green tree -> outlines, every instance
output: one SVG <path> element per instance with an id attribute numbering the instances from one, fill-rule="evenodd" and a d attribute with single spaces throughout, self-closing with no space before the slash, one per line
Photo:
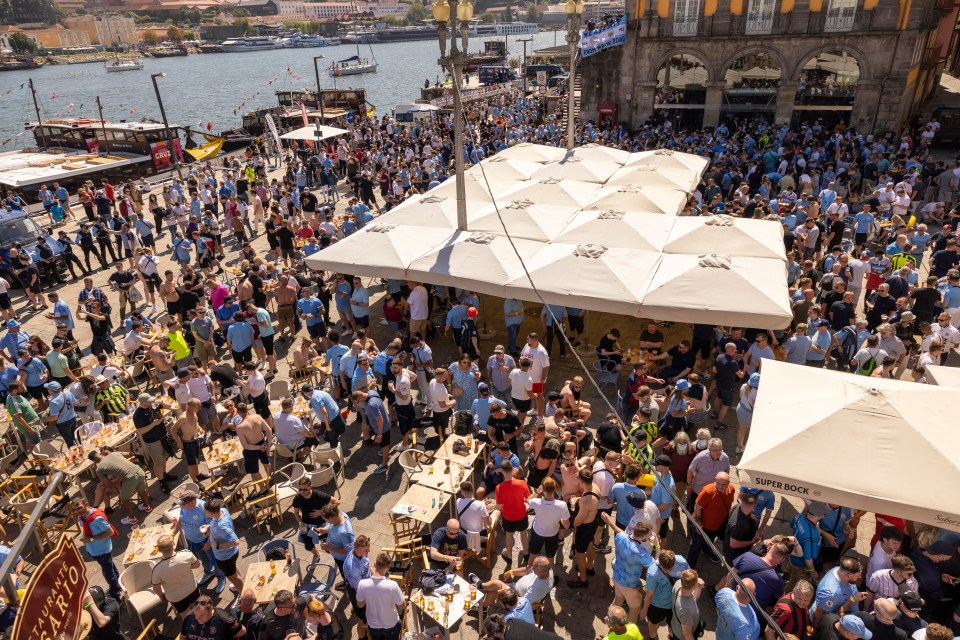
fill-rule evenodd
<path id="1" fill-rule="evenodd" d="M 240 19 L 235 21 L 234 24 L 242 28 L 244 33 L 244 35 L 248 35 L 252 33 L 252 28 L 249 20 L 245 18 Z"/>
<path id="2" fill-rule="evenodd" d="M 166 36 L 167 40 L 176 43 L 182 42 L 184 38 L 182 30 L 178 26 L 172 25 L 167 29 Z"/>
<path id="3" fill-rule="evenodd" d="M 407 12 L 406 18 L 409 23 L 416 23 L 428 18 L 428 13 L 422 2 L 416 1 L 411 3 Z"/>
<path id="4" fill-rule="evenodd" d="M 514 19 L 512 7 L 508 4 L 503 10 L 501 14 L 501 21 L 505 23 L 513 22 Z"/>
<path id="5" fill-rule="evenodd" d="M 482 24 L 492 24 L 496 22 L 496 14 L 489 11 L 485 11 L 477 16 Z"/>
<path id="6" fill-rule="evenodd" d="M 534 2 L 528 2 L 526 5 L 526 22 L 533 23 L 539 22 L 540 14 L 537 9 L 537 4 Z"/>
<path id="7" fill-rule="evenodd" d="M 30 54 L 35 53 L 38 49 L 37 43 L 22 32 L 14 32 L 9 39 L 10 45 L 15 54 Z"/>
<path id="8" fill-rule="evenodd" d="M 190 30 L 183 33 L 183 39 L 186 41 L 197 41 L 200 39 L 198 35 L 194 30 Z"/>
<path id="9" fill-rule="evenodd" d="M 159 39 L 156 34 L 156 33 L 152 31 L 148 31 L 143 35 L 142 41 L 145 45 L 150 46 L 154 46 L 159 44 Z"/>

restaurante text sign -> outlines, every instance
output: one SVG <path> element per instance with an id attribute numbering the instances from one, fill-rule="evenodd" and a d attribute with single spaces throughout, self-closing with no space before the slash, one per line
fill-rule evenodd
<path id="1" fill-rule="evenodd" d="M 83 560 L 72 539 L 63 535 L 54 551 L 45 557 L 28 583 L 13 629 L 13 637 L 34 640 L 74 640 L 79 626 L 82 609 L 82 603 L 87 587 L 86 569 Z"/>

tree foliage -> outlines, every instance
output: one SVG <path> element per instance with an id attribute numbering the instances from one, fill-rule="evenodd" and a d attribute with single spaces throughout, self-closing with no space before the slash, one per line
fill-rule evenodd
<path id="1" fill-rule="evenodd" d="M 479 14 L 478 18 L 482 24 L 492 24 L 496 22 L 496 14 L 490 11 L 486 11 Z"/>
<path id="2" fill-rule="evenodd" d="M 14 32 L 9 38 L 11 49 L 18 54 L 28 54 L 35 53 L 38 49 L 37 43 L 22 32 Z"/>
<path id="3" fill-rule="evenodd" d="M 505 23 L 509 23 L 514 21 L 514 17 L 513 8 L 508 4 L 503 10 L 501 14 L 501 21 Z"/>
<path id="4" fill-rule="evenodd" d="M 151 31 L 146 31 L 142 37 L 142 41 L 145 45 L 149 46 L 153 46 L 158 45 L 160 41 L 155 32 Z"/>
<path id="5" fill-rule="evenodd" d="M 412 24 L 419 22 L 428 18 L 428 12 L 422 2 L 416 1 L 409 5 L 409 6 L 406 16 L 407 21 Z"/>
<path id="6" fill-rule="evenodd" d="M 525 21 L 531 23 L 536 23 L 539 21 L 540 15 L 539 11 L 537 9 L 537 4 L 534 2 L 528 2 L 526 5 L 526 16 Z"/>
<path id="7" fill-rule="evenodd" d="M 34 22 L 55 23 L 59 17 L 61 12 L 54 0 L 0 0 L 0 24 L 12 24 Z"/>
<path id="8" fill-rule="evenodd" d="M 182 42 L 184 38 L 183 32 L 178 26 L 172 25 L 167 29 L 166 36 L 167 40 L 171 42 L 178 43 Z"/>

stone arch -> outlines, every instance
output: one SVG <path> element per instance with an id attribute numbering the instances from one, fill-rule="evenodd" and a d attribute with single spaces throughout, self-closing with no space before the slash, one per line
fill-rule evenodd
<path id="1" fill-rule="evenodd" d="M 824 53 L 845 53 L 854 58 L 858 65 L 861 79 L 871 79 L 872 75 L 869 71 L 869 65 L 867 61 L 867 57 L 858 49 L 848 44 L 831 44 L 818 47 L 811 50 L 799 58 L 798 62 L 795 67 L 791 71 L 788 77 L 794 81 L 799 81 L 800 76 L 803 72 L 805 65 L 811 60 Z"/>
<path id="2" fill-rule="evenodd" d="M 791 68 L 781 51 L 769 46 L 761 45 L 754 45 L 739 49 L 733 54 L 724 60 L 719 67 L 719 73 L 716 77 L 716 81 L 723 82 L 725 79 L 726 73 L 732 64 L 740 58 L 753 53 L 764 53 L 769 55 L 776 59 L 780 66 L 781 72 L 781 80 L 788 79 L 788 74 Z"/>
<path id="3" fill-rule="evenodd" d="M 671 59 L 679 55 L 688 55 L 697 58 L 703 65 L 707 72 L 707 84 L 712 83 L 716 81 L 716 75 L 715 71 L 709 63 L 710 56 L 698 49 L 690 47 L 678 47 L 671 48 L 657 59 L 655 63 L 651 68 L 650 75 L 647 79 L 648 82 L 656 83 L 661 68 Z"/>

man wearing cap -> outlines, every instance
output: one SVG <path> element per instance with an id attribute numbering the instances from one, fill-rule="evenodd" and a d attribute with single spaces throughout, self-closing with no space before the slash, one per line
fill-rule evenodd
<path id="1" fill-rule="evenodd" d="M 195 601 L 200 595 L 199 586 L 194 574 L 194 569 L 200 568 L 201 564 L 194 554 L 187 550 L 176 552 L 174 538 L 166 534 L 159 537 L 156 545 L 162 557 L 153 568 L 151 576 L 152 587 L 157 596 L 163 601 L 172 604 L 177 613 L 182 617 L 186 615 Z"/>
<path id="2" fill-rule="evenodd" d="M 208 541 L 203 527 L 210 525 L 211 519 L 204 511 L 205 501 L 199 498 L 194 490 L 186 490 L 179 494 L 178 502 L 180 507 L 179 516 L 173 520 L 173 528 L 172 533 L 175 537 L 182 530 L 188 548 L 201 562 L 204 572 L 198 583 L 204 585 L 216 576 L 218 580 L 215 591 L 220 594 L 225 586 L 226 578 L 222 571 L 216 566 L 212 550 L 204 548 Z"/>
<path id="3" fill-rule="evenodd" d="M 812 343 L 806 357 L 806 366 L 819 368 L 823 368 L 826 361 L 827 355 L 832 345 L 833 339 L 829 331 L 830 321 L 825 319 L 820 319 L 815 322 L 816 332 L 811 338 Z"/>
<path id="4" fill-rule="evenodd" d="M 923 607 L 923 601 L 916 590 L 905 591 L 899 598 L 898 605 L 898 615 L 895 621 L 897 627 L 904 630 L 908 635 L 912 637 L 914 633 L 927 626 L 927 622 L 921 618 L 919 614 Z"/>
<path id="5" fill-rule="evenodd" d="M 492 396 L 490 386 L 484 382 L 478 383 L 478 398 L 472 401 L 471 411 L 473 416 L 473 426 L 485 432 L 493 406 L 500 405 L 506 407 L 506 403 Z"/>
<path id="6" fill-rule="evenodd" d="M 120 486 L 119 499 L 126 515 L 120 522 L 125 525 L 138 525 L 138 520 L 134 515 L 133 509 L 135 502 L 133 497 L 138 496 L 140 501 L 138 508 L 141 512 L 150 513 L 152 509 L 149 504 L 150 497 L 147 487 L 144 470 L 134 463 L 128 460 L 122 453 L 103 450 L 91 450 L 87 458 L 95 464 L 95 473 L 100 480 L 116 483 Z"/>
<path id="7" fill-rule="evenodd" d="M 133 423 L 144 445 L 144 448 L 160 487 L 164 493 L 170 493 L 170 488 L 167 482 L 178 478 L 166 472 L 166 463 L 169 457 L 163 445 L 162 441 L 168 432 L 160 409 L 170 409 L 170 405 L 145 392 L 138 395 L 138 406 L 132 415 Z"/>
<path id="8" fill-rule="evenodd" d="M 723 554 L 728 564 L 732 565 L 738 557 L 746 553 L 758 540 L 758 524 L 753 517 L 753 512 L 757 501 L 755 495 L 748 493 L 738 493 L 740 504 L 731 512 L 727 524 L 727 530 L 723 542 Z"/>
<path id="9" fill-rule="evenodd" d="M 69 448 L 76 445 L 75 434 L 77 423 L 75 407 L 77 399 L 70 391 L 63 390 L 59 382 L 53 381 L 45 384 L 44 388 L 48 390 L 51 395 L 48 406 L 48 416 L 45 421 L 49 424 L 54 422 L 57 429 L 63 437 Z"/>
<path id="10" fill-rule="evenodd" d="M 657 478 L 650 494 L 650 500 L 656 505 L 660 515 L 660 523 L 658 529 L 658 534 L 662 539 L 667 535 L 670 518 L 674 504 L 673 495 L 676 489 L 675 481 L 670 470 L 673 461 L 669 456 L 661 454 L 654 458 L 654 468 Z"/>
<path id="11" fill-rule="evenodd" d="M 802 511 L 794 517 L 790 524 L 794 536 L 803 554 L 792 554 L 790 558 L 791 564 L 790 585 L 795 584 L 799 579 L 815 580 L 819 577 L 815 567 L 815 560 L 819 556 L 821 543 L 820 531 L 817 525 L 830 510 L 830 506 L 823 502 L 811 502 Z"/>
<path id="12" fill-rule="evenodd" d="M 463 321 L 461 327 L 461 337 L 460 350 L 463 355 L 468 355 L 472 361 L 476 362 L 480 359 L 479 340 L 479 333 L 477 325 L 478 310 L 474 305 L 467 308 L 467 316 Z"/>
<path id="13" fill-rule="evenodd" d="M 8 330 L 0 340 L 0 349 L 6 352 L 5 357 L 13 364 L 17 364 L 18 352 L 26 347 L 32 335 L 21 327 L 20 321 L 14 319 L 6 321 L 6 327 Z"/>
<path id="14" fill-rule="evenodd" d="M 96 410 L 101 412 L 104 423 L 114 421 L 119 416 L 128 412 L 130 405 L 130 400 L 128 392 L 121 382 L 117 380 L 108 380 L 104 375 L 100 375 L 95 378 L 97 389 L 94 399 Z"/>
<path id="15" fill-rule="evenodd" d="M 815 626 L 813 640 L 870 640 L 874 636 L 866 627 L 861 619 L 854 615 L 848 614 L 841 617 L 835 614 L 831 613 L 822 616 Z"/>

